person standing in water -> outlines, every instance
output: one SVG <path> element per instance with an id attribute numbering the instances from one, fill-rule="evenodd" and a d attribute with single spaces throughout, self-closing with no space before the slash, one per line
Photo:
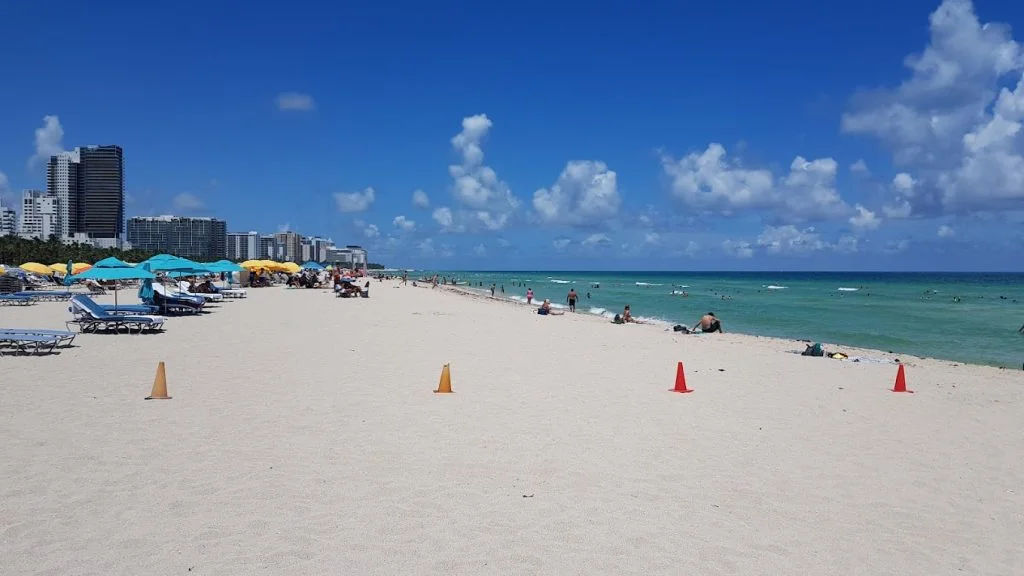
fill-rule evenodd
<path id="1" fill-rule="evenodd" d="M 492 283 L 491 288 L 490 286 L 491 297 L 493 298 L 495 295 L 496 286 Z"/>
<path id="2" fill-rule="evenodd" d="M 577 293 L 575 292 L 574 288 L 571 288 L 567 296 L 567 301 L 569 308 L 570 312 L 575 312 L 576 310 Z"/>
<path id="3" fill-rule="evenodd" d="M 526 292 L 526 297 L 527 303 L 528 305 L 532 303 L 532 298 L 533 300 L 534 294 L 532 288 L 528 288 Z"/>

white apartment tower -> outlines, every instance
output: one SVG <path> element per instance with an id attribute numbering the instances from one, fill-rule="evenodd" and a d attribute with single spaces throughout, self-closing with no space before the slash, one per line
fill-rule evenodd
<path id="1" fill-rule="evenodd" d="M 21 236 L 25 238 L 38 238 L 46 241 L 52 235 L 59 235 L 60 202 L 56 195 L 36 190 L 23 190 L 20 230 Z"/>
<path id="2" fill-rule="evenodd" d="M 71 236 L 78 230 L 80 150 L 77 148 L 72 151 L 63 152 L 50 158 L 47 169 L 47 192 L 57 197 L 59 205 L 58 229 L 55 233 L 59 236 Z"/>
<path id="3" fill-rule="evenodd" d="M 259 249 L 260 244 L 259 239 L 259 233 L 254 231 L 244 232 L 228 233 L 226 236 L 226 256 L 228 260 L 241 261 L 265 258 L 265 254 L 260 254 Z"/>
<path id="4" fill-rule="evenodd" d="M 0 236 L 13 235 L 17 232 L 16 213 L 12 208 L 5 207 L 0 204 Z"/>

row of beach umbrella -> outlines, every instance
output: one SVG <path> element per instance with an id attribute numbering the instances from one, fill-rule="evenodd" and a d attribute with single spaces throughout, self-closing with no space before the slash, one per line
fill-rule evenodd
<path id="1" fill-rule="evenodd" d="M 146 279 L 152 277 L 152 272 L 168 272 L 175 276 L 181 276 L 214 273 L 230 273 L 243 271 L 258 272 L 280 272 L 294 274 L 302 270 L 323 271 L 324 267 L 316 262 L 310 261 L 301 265 L 291 262 L 278 262 L 271 260 L 250 260 L 237 264 L 226 260 L 210 263 L 198 263 L 188 259 L 162 253 L 138 265 L 129 264 L 115 257 L 110 257 L 94 264 L 68 262 L 49 265 L 29 261 L 17 267 L 22 271 L 43 276 L 58 274 L 64 275 L 69 282 L 79 279 L 113 280 L 126 279 Z M 149 264 L 150 276 L 137 276 L 127 270 L 142 270 L 142 264 Z M 86 273 L 93 268 L 101 268 L 92 274 Z"/>

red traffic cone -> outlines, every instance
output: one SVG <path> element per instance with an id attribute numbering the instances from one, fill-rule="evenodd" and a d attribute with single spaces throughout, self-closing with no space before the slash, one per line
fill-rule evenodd
<path id="1" fill-rule="evenodd" d="M 675 387 L 669 391 L 680 393 L 691 393 L 693 390 L 687 388 L 685 376 L 683 363 L 678 361 L 675 382 Z"/>
<path id="2" fill-rule="evenodd" d="M 898 368 L 897 374 L 894 387 L 892 390 L 893 392 L 902 393 L 913 393 L 913 391 L 907 389 L 906 384 L 905 372 L 904 365 L 901 363 Z"/>

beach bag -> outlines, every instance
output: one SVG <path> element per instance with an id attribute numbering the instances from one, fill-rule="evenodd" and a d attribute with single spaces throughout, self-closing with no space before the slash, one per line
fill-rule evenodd
<path id="1" fill-rule="evenodd" d="M 686 334 L 690 333 L 690 331 L 688 327 L 681 325 L 676 325 L 673 327 L 673 331 L 678 332 L 686 333 Z"/>
<path id="2" fill-rule="evenodd" d="M 807 345 L 805 350 L 801 354 L 802 356 L 819 357 L 824 357 L 824 351 L 820 343 L 814 343 L 813 345 L 809 344 Z"/>

